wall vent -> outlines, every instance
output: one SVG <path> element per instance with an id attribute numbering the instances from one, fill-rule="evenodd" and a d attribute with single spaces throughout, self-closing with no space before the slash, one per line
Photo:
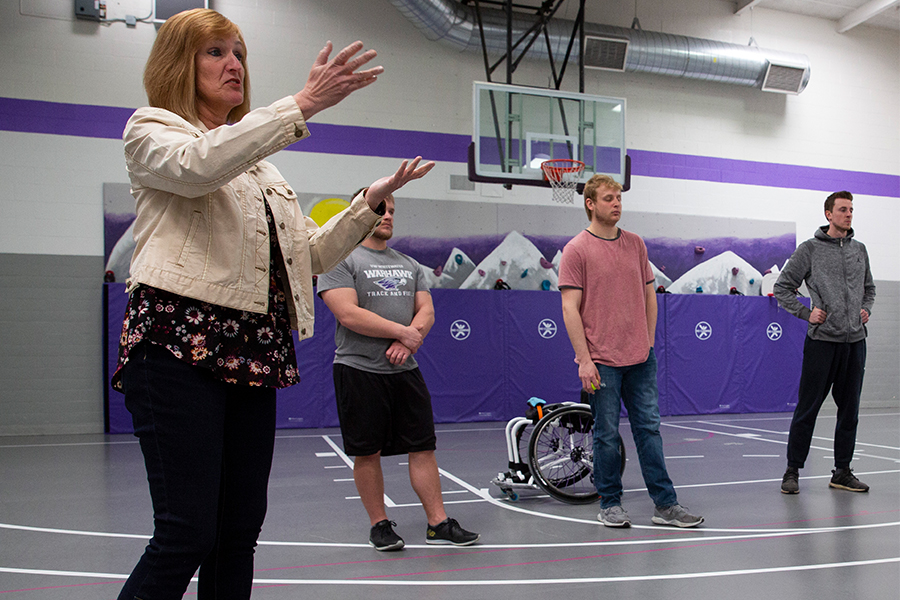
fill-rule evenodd
<path id="1" fill-rule="evenodd" d="M 799 94 L 803 87 L 804 69 L 790 66 L 774 64 L 770 63 L 767 69 L 761 90 L 765 91 L 782 93 Z"/>
<path id="2" fill-rule="evenodd" d="M 590 36 L 585 36 L 584 64 L 585 68 L 591 68 L 624 72 L 625 68 L 628 46 L 628 40 Z"/>

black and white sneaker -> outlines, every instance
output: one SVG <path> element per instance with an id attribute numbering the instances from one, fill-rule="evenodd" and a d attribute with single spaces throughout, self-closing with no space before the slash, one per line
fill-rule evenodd
<path id="1" fill-rule="evenodd" d="M 787 468 L 783 476 L 781 487 L 781 492 L 785 494 L 795 494 L 799 493 L 799 470 L 794 467 L 787 467 Z"/>
<path id="2" fill-rule="evenodd" d="M 434 526 L 428 525 L 426 532 L 426 543 L 438 545 L 443 544 L 451 544 L 457 546 L 466 546 L 476 543 L 480 537 L 480 534 L 467 531 L 462 528 L 455 519 L 449 518 L 439 524 Z"/>
<path id="3" fill-rule="evenodd" d="M 395 533 L 392 527 L 397 525 L 395 521 L 383 520 L 373 525 L 370 532 L 369 544 L 379 551 L 390 551 L 399 550 L 403 548 L 405 544 L 402 538 Z"/>

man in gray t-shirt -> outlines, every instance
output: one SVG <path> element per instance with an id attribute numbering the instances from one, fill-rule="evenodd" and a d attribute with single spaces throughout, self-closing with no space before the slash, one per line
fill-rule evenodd
<path id="1" fill-rule="evenodd" d="M 318 293 L 337 288 L 355 289 L 358 307 L 402 326 L 410 326 L 416 311 L 416 297 L 419 292 L 428 293 L 428 286 L 422 268 L 415 260 L 390 248 L 379 250 L 362 245 L 346 259 L 331 271 L 318 278 Z M 335 362 L 370 372 L 391 373 L 415 369 L 418 365 L 411 354 L 402 364 L 392 364 L 386 353 L 394 340 L 360 334 L 337 321 L 335 336 L 336 347 Z"/>
<path id="2" fill-rule="evenodd" d="M 436 440 L 430 395 L 413 356 L 434 324 L 434 309 L 422 267 L 413 259 L 386 246 L 393 233 L 394 200 L 389 196 L 383 221 L 353 253 L 330 272 L 318 277 L 318 293 L 336 318 L 334 373 L 335 392 L 345 454 L 354 456 L 354 480 L 371 523 L 369 543 L 379 551 L 403 549 L 404 541 L 393 530 L 384 505 L 384 482 L 380 457 L 408 453 L 410 481 L 425 510 L 427 519 L 426 543 L 465 546 L 476 542 L 480 535 L 462 529 L 455 520 L 447 517 L 442 500 L 440 479 L 435 456 Z"/>

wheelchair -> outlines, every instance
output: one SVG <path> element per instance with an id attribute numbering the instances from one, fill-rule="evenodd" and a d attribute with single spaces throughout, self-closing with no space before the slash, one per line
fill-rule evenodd
<path id="1" fill-rule="evenodd" d="M 600 497 L 594 485 L 593 470 L 593 419 L 590 408 L 585 402 L 586 394 L 582 393 L 582 402 L 568 402 L 549 404 L 538 398 L 530 398 L 525 416 L 515 417 L 506 424 L 506 436 L 509 464 L 509 469 L 492 480 L 511 501 L 519 500 L 519 489 L 542 490 L 554 499 L 571 504 L 585 504 L 594 502 Z M 621 435 L 618 439 L 621 460 L 620 471 L 625 472 L 626 454 Z M 523 439 L 527 444 L 527 462 L 522 460 Z M 530 428 L 530 435 L 525 435 Z"/>

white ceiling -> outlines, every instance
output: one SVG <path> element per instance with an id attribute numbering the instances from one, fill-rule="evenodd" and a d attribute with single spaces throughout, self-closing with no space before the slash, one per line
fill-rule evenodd
<path id="1" fill-rule="evenodd" d="M 747 10 L 750 6 L 827 19 L 835 22 L 837 31 L 846 31 L 860 25 L 898 30 L 900 30 L 900 0 L 736 0 L 736 10 Z"/>

